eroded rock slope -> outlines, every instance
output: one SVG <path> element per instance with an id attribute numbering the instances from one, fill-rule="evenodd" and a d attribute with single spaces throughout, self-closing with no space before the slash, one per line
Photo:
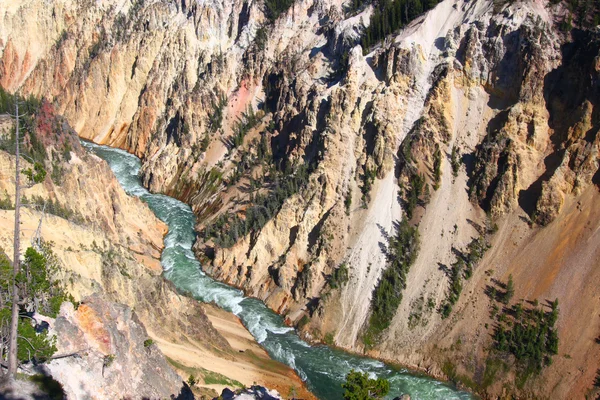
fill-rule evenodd
<path id="1" fill-rule="evenodd" d="M 598 118 L 599 30 L 566 27 L 567 4 L 533 0 L 505 3 L 486 1 L 444 1 L 374 48 L 360 49 L 361 24 L 369 22 L 372 6 L 347 16 L 340 0 L 300 0 L 275 19 L 267 17 L 262 1 L 166 2 L 162 1 L 44 2 L 32 0 L 21 4 L 0 6 L 0 82 L 6 88 L 49 98 L 82 137 L 129 150 L 143 158 L 143 181 L 150 189 L 173 195 L 191 204 L 199 218 L 197 252 L 207 272 L 258 297 L 302 329 L 307 338 L 322 339 L 353 351 L 363 351 L 453 378 L 468 377 L 479 392 L 493 394 L 514 390 L 530 395 L 553 396 L 582 395 L 592 386 L 600 349 L 593 339 L 599 334 L 599 300 L 593 293 L 599 282 L 598 219 Z M 560 340 L 559 353 L 539 377 L 521 386 L 508 371 L 486 380 L 495 329 L 489 287 L 507 282 L 513 274 L 516 299 L 543 302 L 559 298 L 561 312 L 557 327 Z M 388 265 L 388 241 L 395 233 L 395 224 L 406 216 L 419 231 L 421 248 L 406 276 L 401 302 L 376 344 L 364 342 L 372 311 L 372 294 Z M 480 240 L 491 246 L 461 284 L 462 292 L 444 316 L 452 286 L 452 266 Z"/>

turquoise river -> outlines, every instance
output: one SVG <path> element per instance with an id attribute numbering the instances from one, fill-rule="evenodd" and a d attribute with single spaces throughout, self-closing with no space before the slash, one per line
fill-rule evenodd
<path id="1" fill-rule="evenodd" d="M 169 231 L 165 239 L 165 246 L 161 259 L 165 277 L 170 280 L 182 291 L 189 293 L 202 302 L 214 302 L 220 307 L 238 316 L 250 332 L 271 357 L 292 367 L 307 384 L 308 388 L 320 399 L 341 399 L 343 392 L 341 385 L 350 369 L 363 371 L 375 376 L 388 379 L 391 387 L 389 399 L 402 394 L 409 394 L 412 400 L 455 399 L 473 399 L 472 395 L 459 391 L 445 383 L 395 367 L 390 366 L 380 361 L 355 355 L 322 345 L 310 345 L 299 338 L 294 329 L 286 326 L 280 316 L 270 310 L 259 300 L 245 297 L 242 291 L 217 281 L 204 274 L 191 249 L 196 237 L 194 228 L 196 219 L 189 206 L 168 196 L 151 193 L 143 187 L 139 178 L 140 159 L 124 151 L 84 142 L 85 147 L 108 162 L 121 185 L 128 194 L 140 198 L 147 203 L 156 216 L 168 225 Z"/>

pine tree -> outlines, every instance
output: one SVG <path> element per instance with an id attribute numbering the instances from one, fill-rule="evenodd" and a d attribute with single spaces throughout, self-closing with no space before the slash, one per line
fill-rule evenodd
<path id="1" fill-rule="evenodd" d="M 510 274 L 506 288 L 506 291 L 503 299 L 505 304 L 508 304 L 514 295 L 514 286 L 512 274 Z"/>
<path id="2" fill-rule="evenodd" d="M 362 400 L 381 399 L 387 395 L 390 389 L 389 381 L 381 378 L 370 379 L 368 373 L 363 373 L 352 370 L 346 377 L 346 382 L 341 385 L 345 390 L 343 397 L 346 400 Z"/>

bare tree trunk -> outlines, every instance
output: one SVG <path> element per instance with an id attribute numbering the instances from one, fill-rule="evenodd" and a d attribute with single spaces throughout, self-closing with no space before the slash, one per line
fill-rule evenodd
<path id="1" fill-rule="evenodd" d="M 14 239 L 13 276 L 12 312 L 11 319 L 8 358 L 8 374 L 10 378 L 14 378 L 16 374 L 18 365 L 17 354 L 18 318 L 19 308 L 19 292 L 16 277 L 20 269 L 20 193 L 20 162 L 19 142 L 20 138 L 19 131 L 19 119 L 18 98 L 15 102 L 16 106 L 16 162 L 15 185 L 15 216 Z"/>

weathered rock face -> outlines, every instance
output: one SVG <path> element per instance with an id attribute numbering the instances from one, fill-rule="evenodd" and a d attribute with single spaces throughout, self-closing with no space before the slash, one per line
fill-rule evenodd
<path id="1" fill-rule="evenodd" d="M 189 201 L 199 218 L 200 239 L 195 247 L 206 272 L 263 300 L 293 323 L 302 322 L 307 337 L 321 338 L 330 333 L 338 346 L 363 351 L 362 334 L 369 317 L 372 292 L 387 265 L 385 246 L 405 208 L 412 178 L 422 175 L 429 194 L 418 199 L 412 223 L 419 223 L 421 251 L 409 273 L 400 308 L 373 354 L 440 373 L 446 358 L 458 358 L 433 346 L 469 341 L 489 349 L 487 298 L 483 294 L 487 278 L 506 280 L 509 273 L 540 284 L 517 284 L 517 297 L 566 297 L 559 284 L 571 255 L 578 260 L 578 272 L 591 284 L 597 278 L 590 266 L 597 262 L 597 250 L 584 244 L 566 248 L 551 273 L 541 265 L 542 256 L 518 267 L 518 259 L 544 236 L 550 243 L 562 236 L 556 224 L 575 220 L 573 202 L 597 197 L 598 175 L 598 30 L 564 33 L 557 27 L 562 6 L 533 0 L 500 5 L 490 1 L 445 1 L 366 56 L 357 45 L 361 21 L 368 21 L 372 8 L 346 19 L 339 0 L 300 0 L 272 24 L 267 23 L 261 2 L 219 1 L 174 4 L 162 1 L 61 2 L 49 6 L 37 0 L 22 6 L 2 5 L 0 71 L 3 86 L 49 97 L 83 137 L 129 150 L 143 157 L 143 181 L 151 188 Z M 448 292 L 447 266 L 455 262 L 457 249 L 464 249 L 491 219 L 501 227 L 493 244 L 504 247 L 487 255 L 464 288 L 453 318 L 442 320 L 438 312 Z M 592 341 L 581 347 L 566 334 L 564 347 L 578 354 L 562 368 L 584 368 L 586 377 L 591 374 Z M 543 378 L 558 384 L 531 389 L 548 396 L 566 394 L 581 381 L 559 378 L 553 365 Z M 462 362 L 466 375 L 475 377 L 486 357 L 479 349 Z M 347 282 L 333 282 L 332 275 L 344 263 L 349 271 Z M 594 303 L 571 324 L 583 324 L 599 305 Z M 259 108 L 251 125 L 246 110 Z M 547 230 L 529 227 L 529 222 L 550 226 Z M 593 230 L 579 233 L 591 241 Z M 461 325 L 462 317 L 472 322 L 471 327 Z"/>
<path id="2" fill-rule="evenodd" d="M 156 345 L 146 341 L 150 339 L 143 325 L 132 310 L 126 306 L 109 302 L 99 295 L 94 295 L 83 300 L 76 311 L 71 303 L 64 303 L 59 315 L 52 325 L 58 339 L 57 347 L 60 354 L 80 353 L 78 357 L 70 357 L 54 360 L 46 365 L 55 380 L 61 383 L 66 395 L 73 398 L 84 398 L 107 399 L 119 397 L 146 398 L 168 398 L 173 395 L 178 398 L 193 398 L 191 391 L 174 371 Z"/>

